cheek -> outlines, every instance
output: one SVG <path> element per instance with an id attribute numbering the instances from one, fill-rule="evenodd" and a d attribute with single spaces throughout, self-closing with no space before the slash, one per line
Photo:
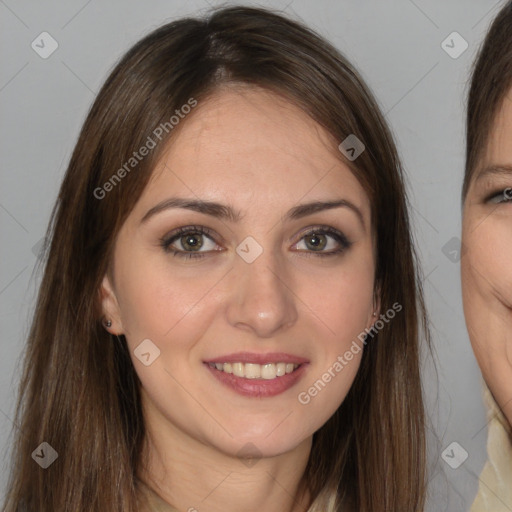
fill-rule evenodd
<path id="1" fill-rule="evenodd" d="M 466 235 L 463 240 L 465 253 L 461 259 L 463 286 L 467 291 L 465 295 L 467 300 L 471 301 L 471 293 L 476 292 L 481 295 L 498 297 L 507 307 L 512 307 L 512 266 L 510 262 L 510 255 L 512 251 L 512 217 L 494 214 L 483 220 L 477 227 L 470 231 L 470 227 L 466 227 Z"/>
<path id="2" fill-rule="evenodd" d="M 374 286 L 374 265 L 372 259 L 362 256 L 352 258 L 350 262 L 330 272 L 326 272 L 318 276 L 304 276 L 302 280 L 305 290 L 303 295 L 308 297 L 308 305 L 315 311 L 320 311 L 319 316 L 335 334 L 337 338 L 345 338 L 348 333 L 354 334 L 354 330 L 359 331 L 367 327 L 368 317 L 372 313 Z"/>
<path id="3" fill-rule="evenodd" d="M 349 324 L 361 324 L 365 326 L 372 307 L 373 289 L 373 280 L 366 279 L 365 276 L 358 277 L 345 275 L 340 277 L 338 282 L 331 280 L 327 281 L 328 287 L 322 301 L 321 297 L 317 297 L 318 303 L 323 305 L 327 316 L 331 319 L 334 325 L 341 326 Z"/>
<path id="4" fill-rule="evenodd" d="M 301 275 L 301 286 L 298 290 L 298 296 L 308 298 L 307 305 L 312 313 L 309 317 L 317 329 L 312 338 L 317 348 L 316 354 L 318 364 L 310 378 L 304 391 L 310 396 L 316 396 L 314 388 L 308 388 L 320 379 L 324 383 L 328 382 L 325 392 L 320 382 L 322 390 L 314 407 L 318 407 L 317 414 L 323 415 L 327 411 L 333 412 L 349 391 L 359 367 L 364 347 L 365 328 L 369 328 L 378 317 L 372 316 L 374 285 L 374 264 L 372 259 L 360 255 L 345 266 L 321 276 Z M 321 412 L 322 407 L 326 408 Z"/>
<path id="5" fill-rule="evenodd" d="M 213 289 L 220 276 L 215 273 L 200 272 L 200 278 L 192 272 L 179 272 L 165 261 L 161 262 L 155 259 L 149 264 L 149 258 L 139 260 L 135 259 L 120 265 L 119 280 L 119 302 L 124 332 L 130 339 L 147 338 L 158 340 L 161 344 L 175 335 L 183 325 L 187 325 L 189 340 L 194 338 L 194 330 L 199 330 L 202 324 L 206 324 L 211 315 L 209 313 L 212 307 L 209 301 L 208 291 Z"/>
<path id="6" fill-rule="evenodd" d="M 342 403 L 350 390 L 359 369 L 364 348 L 363 340 L 364 330 L 368 325 L 368 317 L 372 306 L 373 288 L 373 280 L 353 273 L 334 276 L 325 281 L 326 289 L 325 293 L 312 295 L 308 304 L 313 311 L 318 311 L 318 318 L 310 317 L 316 327 L 316 333 L 311 337 L 316 346 L 316 363 L 311 372 L 298 391 L 298 400 L 311 420 L 304 425 L 309 428 L 313 424 L 316 429 L 323 425 Z"/>

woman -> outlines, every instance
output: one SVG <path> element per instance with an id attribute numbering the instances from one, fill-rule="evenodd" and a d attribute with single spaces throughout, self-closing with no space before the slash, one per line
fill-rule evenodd
<path id="1" fill-rule="evenodd" d="M 470 339 L 486 385 L 484 395 L 489 408 L 488 441 L 488 461 L 480 477 L 480 486 L 472 512 L 512 510 L 512 363 L 512 268 L 510 264 L 512 239 L 512 2 L 508 2 L 494 20 L 476 60 L 472 76 L 467 109 L 467 148 L 466 169 L 463 190 L 463 257 L 461 261 L 464 311 Z"/>
<path id="2" fill-rule="evenodd" d="M 424 415 L 419 366 L 419 331 L 425 327 L 425 311 L 411 243 L 402 172 L 392 137 L 371 94 L 349 63 L 330 45 L 301 24 L 263 9 L 234 7 L 217 10 L 206 19 L 182 19 L 159 28 L 130 49 L 105 82 L 85 122 L 63 182 L 51 224 L 46 266 L 27 350 L 18 417 L 20 430 L 5 511 L 120 510 L 418 511 L 423 510 L 425 487 Z"/>

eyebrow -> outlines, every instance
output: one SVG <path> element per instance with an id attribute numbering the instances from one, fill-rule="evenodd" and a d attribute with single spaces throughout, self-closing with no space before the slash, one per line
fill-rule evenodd
<path id="1" fill-rule="evenodd" d="M 484 178 L 491 176 L 508 176 L 512 175 L 512 165 L 493 165 L 482 168 L 484 169 L 479 170 L 475 181 L 479 181 Z"/>
<path id="2" fill-rule="evenodd" d="M 155 215 L 169 209 L 177 208 L 181 208 L 209 215 L 222 220 L 227 220 L 235 223 L 240 221 L 243 217 L 240 212 L 235 210 L 231 207 L 217 202 L 187 198 L 169 198 L 159 203 L 146 212 L 141 220 L 141 224 L 146 222 Z M 297 220 L 317 212 L 337 208 L 344 207 L 354 212 L 365 230 L 365 224 L 363 215 L 360 209 L 350 201 L 343 199 L 330 201 L 316 201 L 296 206 L 292 208 L 288 211 L 283 219 L 284 221 Z"/>

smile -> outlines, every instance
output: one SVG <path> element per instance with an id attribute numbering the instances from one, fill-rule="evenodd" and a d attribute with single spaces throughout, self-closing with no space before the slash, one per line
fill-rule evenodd
<path id="1" fill-rule="evenodd" d="M 221 355 L 203 362 L 204 366 L 215 380 L 239 395 L 256 398 L 272 397 L 283 393 L 296 385 L 304 376 L 310 365 L 309 359 L 295 354 L 280 352 L 257 353 L 253 352 L 238 352 L 230 354 Z"/>
<path id="2" fill-rule="evenodd" d="M 208 363 L 209 367 L 228 374 L 232 374 L 238 377 L 248 379 L 259 379 L 270 380 L 278 378 L 291 373 L 299 367 L 300 365 L 296 363 L 288 363 L 282 362 L 261 364 L 237 362 L 231 363 L 227 362 L 225 363 Z"/>

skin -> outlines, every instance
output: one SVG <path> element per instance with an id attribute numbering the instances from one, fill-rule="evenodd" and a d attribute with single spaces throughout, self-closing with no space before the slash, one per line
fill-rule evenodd
<path id="1" fill-rule="evenodd" d="M 373 324 L 375 266 L 368 196 L 346 165 L 341 162 L 336 145 L 321 127 L 292 104 L 271 93 L 246 86 L 228 87 L 203 102 L 187 117 L 120 232 L 116 242 L 111 273 L 103 278 L 103 314 L 112 320 L 111 333 L 125 333 L 133 362 L 142 384 L 142 400 L 148 433 L 145 451 L 149 461 L 141 476 L 162 498 L 180 510 L 239 511 L 304 511 L 308 496 L 300 496 L 299 483 L 310 455 L 312 436 L 338 408 L 348 392 L 359 367 L 362 351 L 307 405 L 298 402 L 298 394 L 308 389 L 350 346 L 359 333 Z M 243 397 L 219 382 L 203 364 L 205 360 L 240 351 L 263 353 L 287 352 L 310 360 L 302 379 L 289 390 L 274 397 Z M 212 241 L 203 237 L 203 259 L 184 259 L 163 250 L 160 240 L 178 227 L 203 225 L 213 230 Z M 166 209 L 141 222 L 148 211 L 162 201 L 175 196 L 214 201 L 232 206 L 242 217 L 238 222 L 180 208 Z M 323 257 L 316 255 L 305 232 L 318 224 L 333 227 L 344 233 L 352 245 L 340 254 Z M 359 210 L 361 218 L 349 207 L 323 210 L 295 220 L 282 220 L 290 208 L 313 201 L 347 199 Z M 147 337 L 162 351 L 150 366 L 144 366 L 132 352 Z M 263 247 L 263 253 L 249 265 L 234 250 L 249 235 Z M 237 454 L 249 442 L 257 448 L 257 462 L 251 466 L 242 463 Z M 327 244 L 321 250 L 328 253 L 341 246 L 330 234 L 323 239 Z M 184 251 L 179 238 L 171 245 Z"/>
<path id="2" fill-rule="evenodd" d="M 464 313 L 473 349 L 485 380 L 508 421 L 512 426 L 512 267 L 509 260 L 512 248 L 512 95 L 510 91 L 497 115 L 486 151 L 470 185 L 464 206 L 462 243 L 465 251 L 461 260 Z M 483 172 L 489 167 L 509 168 L 493 172 Z"/>

